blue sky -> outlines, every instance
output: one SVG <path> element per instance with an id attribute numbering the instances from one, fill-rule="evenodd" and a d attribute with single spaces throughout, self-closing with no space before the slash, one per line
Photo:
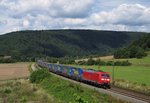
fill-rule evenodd
<path id="1" fill-rule="evenodd" d="M 149 0 L 0 0 L 0 34 L 2 34 L 14 31 L 27 30 L 37 30 L 58 29 L 88 29 L 105 30 L 126 31 L 139 31 L 150 32 L 150 4 Z"/>

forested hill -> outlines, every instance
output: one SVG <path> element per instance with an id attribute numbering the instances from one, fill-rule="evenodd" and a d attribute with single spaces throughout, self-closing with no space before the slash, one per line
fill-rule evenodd
<path id="1" fill-rule="evenodd" d="M 114 57 L 117 58 L 141 58 L 147 55 L 145 52 L 148 51 L 150 51 L 150 35 L 145 35 L 143 36 L 129 45 L 129 46 L 119 49 L 116 51 L 115 50 Z"/>
<path id="2" fill-rule="evenodd" d="M 24 58 L 29 57 L 37 57 L 46 55 L 49 56 L 55 57 L 74 56 L 79 56 L 95 54 L 101 54 L 99 55 L 107 54 L 111 54 L 114 49 L 122 47 L 127 45 L 140 37 L 143 33 L 133 32 L 123 32 L 107 31 L 87 30 L 43 30 L 39 31 L 26 31 L 14 32 L 2 35 L 0 35 L 0 55 L 8 55 L 14 57 Z"/>

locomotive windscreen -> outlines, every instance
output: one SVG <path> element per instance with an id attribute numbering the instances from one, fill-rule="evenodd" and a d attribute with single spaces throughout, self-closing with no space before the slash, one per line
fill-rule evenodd
<path id="1" fill-rule="evenodd" d="M 103 74 L 100 76 L 105 77 L 109 77 L 109 75 L 107 74 Z"/>

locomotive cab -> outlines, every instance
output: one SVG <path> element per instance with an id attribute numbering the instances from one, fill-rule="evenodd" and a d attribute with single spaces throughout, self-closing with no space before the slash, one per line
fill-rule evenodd
<path id="1" fill-rule="evenodd" d="M 103 87 L 106 88 L 110 88 L 110 78 L 109 74 L 105 72 L 101 72 L 100 77 L 99 75 L 99 79 L 100 85 L 101 83 Z"/>

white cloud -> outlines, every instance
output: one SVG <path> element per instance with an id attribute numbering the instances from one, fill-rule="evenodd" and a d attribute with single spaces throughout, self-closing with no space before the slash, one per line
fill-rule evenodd
<path id="1" fill-rule="evenodd" d="M 92 6 L 94 3 L 94 1 L 92 0 L 85 0 L 87 1 L 81 0 L 15 0 L 17 1 L 11 0 L 2 0 L 0 6 L 3 6 L 3 8 L 8 8 L 6 9 L 10 11 L 10 16 L 20 16 L 25 14 L 26 13 L 32 13 L 32 15 L 37 15 L 38 13 L 43 14 L 45 14 L 56 17 L 84 17 L 88 15 L 91 10 Z"/>
<path id="2" fill-rule="evenodd" d="M 150 8 L 140 4 L 126 4 L 117 5 L 119 3 L 113 3 L 111 7 L 112 0 L 108 4 L 103 0 L 104 4 L 98 0 L 1 0 L 0 3 L 0 34 L 13 31 L 16 30 L 21 30 L 50 29 L 61 29 L 65 28 L 72 29 L 95 29 L 102 30 L 133 31 L 143 31 L 150 32 L 149 28 L 150 26 Z M 101 6 L 107 6 L 102 9 L 99 9 L 103 7 Z M 112 8 L 108 10 L 109 6 Z M 104 8 L 108 7 L 107 9 L 107 10 Z M 127 0 L 123 0 L 124 2 Z M 113 7 L 116 5 L 118 6 Z M 121 3 L 123 2 L 118 2 Z"/>
<path id="3" fill-rule="evenodd" d="M 68 25 L 72 26 L 70 25 L 75 26 L 81 26 L 86 24 L 87 23 L 86 19 L 82 19 L 76 18 L 72 19 L 74 18 L 67 18 L 65 19 L 64 20 L 64 24 Z"/>
<path id="4" fill-rule="evenodd" d="M 139 4 L 123 4 L 115 8 L 108 12 L 104 11 L 96 13 L 93 13 L 90 17 L 88 21 L 94 21 L 90 24 L 97 26 L 94 28 L 100 29 L 111 30 L 115 30 L 132 31 L 141 31 L 150 32 L 149 28 L 150 26 L 150 8 L 148 8 Z"/>
<path id="5" fill-rule="evenodd" d="M 98 24 L 106 23 L 111 24 L 128 25 L 139 26 L 143 25 L 150 24 L 150 18 L 149 20 L 150 14 L 150 8 L 147 8 L 143 6 L 138 4 L 132 5 L 122 4 L 124 5 L 121 5 L 117 8 L 116 8 L 109 12 L 103 12 L 95 13 L 91 15 L 91 20 L 93 20 L 95 24 L 100 25 Z"/>
<path id="6" fill-rule="evenodd" d="M 27 20 L 23 20 L 23 27 L 25 27 L 29 26 L 29 21 Z"/>

